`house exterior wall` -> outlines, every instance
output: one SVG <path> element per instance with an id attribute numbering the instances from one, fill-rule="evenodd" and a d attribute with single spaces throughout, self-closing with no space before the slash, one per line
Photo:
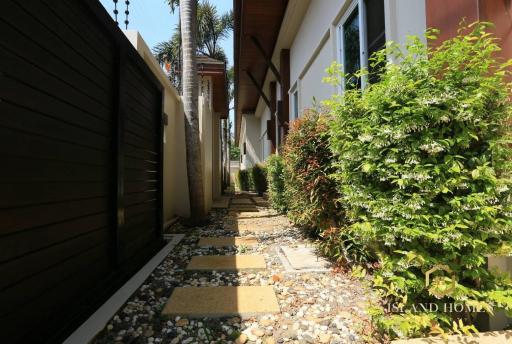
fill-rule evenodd
<path id="1" fill-rule="evenodd" d="M 426 20 L 428 27 L 434 27 L 440 29 L 439 41 L 443 41 L 456 35 L 460 23 L 464 18 L 467 25 L 478 20 L 491 22 L 495 25 L 490 29 L 500 41 L 500 46 L 503 50 L 498 54 L 504 59 L 508 59 L 512 58 L 512 2 L 505 0 L 453 0 L 449 1 L 435 0 L 426 0 Z"/>
<path id="2" fill-rule="evenodd" d="M 336 28 L 339 21 L 354 2 L 353 0 L 325 0 L 321 1 L 312 1 L 300 26 L 290 49 L 290 80 L 291 90 L 298 89 L 299 93 L 299 113 L 313 106 L 313 97 L 318 101 L 327 99 L 336 91 L 332 86 L 322 82 L 322 78 L 326 76 L 325 69 L 335 60 L 341 63 L 338 54 L 339 46 Z M 391 40 L 403 45 L 406 41 L 407 35 L 423 35 L 426 28 L 425 0 L 384 0 L 386 35 L 387 40 Z M 291 113 L 293 101 L 290 94 Z"/>
<path id="3" fill-rule="evenodd" d="M 285 92 L 289 95 L 290 113 L 290 121 L 293 120 L 293 93 L 298 90 L 298 99 L 299 117 L 304 110 L 312 108 L 316 104 L 321 105 L 321 101 L 328 99 L 338 89 L 328 84 L 323 83 L 322 79 L 326 76 L 325 69 L 334 61 L 339 61 L 339 46 L 337 28 L 341 18 L 352 9 L 357 0 L 313 0 L 309 4 L 300 24 L 292 23 L 297 19 L 286 15 L 281 27 L 282 39 L 278 39 L 274 52 L 273 63 L 277 64 L 276 54 L 282 49 L 290 49 L 290 89 Z M 387 40 L 392 40 L 401 44 L 405 44 L 407 35 L 423 35 L 426 29 L 426 13 L 425 0 L 384 0 L 385 35 Z M 260 98 L 256 111 L 257 125 L 251 117 L 243 116 L 240 138 L 240 148 L 243 153 L 243 142 L 247 144 L 248 154 L 242 158 L 242 168 L 247 168 L 258 162 L 263 161 L 271 154 L 265 134 L 266 126 L 266 121 L 269 117 L 270 112 L 267 106 Z M 263 88 L 269 95 L 269 84 L 274 78 L 273 74 L 268 71 Z M 287 11 L 296 9 L 300 0 L 290 0 Z M 296 28 L 296 34 L 290 33 L 289 25 Z M 260 143 L 255 139 L 263 136 Z M 249 152 L 250 147 L 255 152 Z"/>
<path id="4" fill-rule="evenodd" d="M 241 169 L 245 169 L 249 168 L 262 161 L 261 152 L 260 131 L 261 127 L 260 122 L 261 119 L 253 115 L 243 115 L 240 145 L 241 162 L 240 167 Z"/>
<path id="5" fill-rule="evenodd" d="M 426 9 L 425 0 L 384 0 L 385 16 L 386 38 L 387 41 L 392 41 L 404 46 L 407 40 L 407 35 L 416 35 L 422 37 L 427 27 L 426 24 Z"/>
<path id="6" fill-rule="evenodd" d="M 265 108 L 260 118 L 260 131 L 261 135 L 260 138 L 260 152 L 259 156 L 260 160 L 265 160 L 263 159 L 271 154 L 271 148 L 272 144 L 270 140 L 268 140 L 267 129 L 267 120 L 270 120 L 270 111 L 268 107 L 265 107 Z"/>
<path id="7" fill-rule="evenodd" d="M 329 98 L 335 90 L 334 90 L 333 86 L 322 82 L 322 78 L 326 75 L 325 70 L 333 61 L 331 45 L 331 39 L 328 39 L 319 49 L 319 51 L 312 61 L 311 65 L 304 71 L 304 75 L 299 80 L 300 85 L 298 85 L 299 103 L 299 113 L 301 114 L 306 110 L 320 104 L 318 102 Z M 291 105 L 293 101 L 290 99 Z"/>

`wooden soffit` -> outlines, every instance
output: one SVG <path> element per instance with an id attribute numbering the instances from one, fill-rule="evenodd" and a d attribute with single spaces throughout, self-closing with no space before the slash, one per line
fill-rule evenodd
<path id="1" fill-rule="evenodd" d="M 226 72 L 226 66 L 224 62 L 203 56 L 197 56 L 197 71 L 199 76 L 208 76 L 212 78 L 212 99 L 213 111 L 220 114 L 220 118 L 224 119 L 228 118 L 229 110 L 229 102 Z"/>
<path id="2" fill-rule="evenodd" d="M 242 113 L 254 113 L 259 99 L 259 92 L 247 73 L 248 71 L 259 85 L 263 85 L 268 68 L 265 57 L 254 42 L 254 38 L 258 41 L 266 56 L 272 56 L 275 44 L 279 33 L 282 20 L 289 0 L 234 0 L 233 8 L 235 21 L 234 36 L 234 59 L 235 87 L 235 131 L 236 141 L 238 141 L 240 130 Z"/>

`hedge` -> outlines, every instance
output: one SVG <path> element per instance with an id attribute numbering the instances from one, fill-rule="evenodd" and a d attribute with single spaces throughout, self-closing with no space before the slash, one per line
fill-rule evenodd
<path id="1" fill-rule="evenodd" d="M 441 44 L 425 45 L 418 37 L 411 37 L 404 51 L 391 43 L 371 60 L 379 76 L 369 76 L 364 70 L 352 75 L 342 75 L 336 63 L 328 69 L 331 74 L 327 81 L 338 82 L 345 78 L 367 78 L 377 81 L 362 90 L 350 89 L 326 102 L 328 115 L 308 114 L 293 126 L 283 150 L 283 158 L 272 158 L 268 164 L 270 203 L 298 224 L 313 227 L 324 237 L 324 251 L 344 263 L 362 263 L 373 268 L 371 278 L 373 286 L 381 295 L 384 307 L 371 308 L 376 326 L 388 337 L 409 337 L 474 331 L 475 308 L 491 313 L 500 308 L 512 313 L 512 283 L 510 279 L 490 271 L 486 268 L 486 254 L 510 254 L 512 240 L 510 158 L 512 154 L 509 137 L 511 110 L 509 99 L 512 88 L 506 81 L 510 76 L 510 62 L 504 63 L 496 59 L 499 47 L 494 37 L 488 33 L 486 24 L 478 23 L 462 29 L 458 36 Z M 464 311 L 448 313 L 443 311 L 444 304 L 462 304 Z M 421 304 L 437 305 L 438 311 L 421 311 Z M 428 31 L 427 40 L 434 40 L 436 31 Z M 387 60 L 400 61 L 395 65 Z"/>

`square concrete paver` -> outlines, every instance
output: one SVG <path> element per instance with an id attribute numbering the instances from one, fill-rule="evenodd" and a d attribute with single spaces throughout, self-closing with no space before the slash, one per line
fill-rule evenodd
<path id="1" fill-rule="evenodd" d="M 225 209 L 229 207 L 229 198 L 227 197 L 223 197 L 221 198 L 215 199 L 212 204 L 212 208 L 215 209 Z"/>
<path id="2" fill-rule="evenodd" d="M 262 270 L 266 269 L 266 265 L 264 257 L 260 255 L 235 255 L 231 256 L 193 256 L 186 268 L 186 270 L 205 271 L 228 271 L 251 270 Z"/>
<path id="3" fill-rule="evenodd" d="M 233 218 L 239 219 L 260 218 L 271 218 L 272 216 L 271 214 L 265 211 L 247 212 L 243 212 L 245 211 L 237 212 L 231 211 L 228 213 L 228 217 Z"/>
<path id="4" fill-rule="evenodd" d="M 235 246 L 251 246 L 259 244 L 257 238 L 251 237 L 203 237 L 199 239 L 198 245 L 203 247 L 206 246 L 220 247 Z"/>
<path id="5" fill-rule="evenodd" d="M 221 287 L 181 287 L 175 288 L 171 296 L 163 309 L 162 313 L 171 316 L 178 316 L 192 318 L 200 318 L 207 317 L 214 318 L 234 316 L 238 316 L 245 318 L 272 313 L 279 313 L 280 311 L 277 299 L 272 286 L 223 286 Z"/>
<path id="6" fill-rule="evenodd" d="M 314 247 L 299 246 L 297 247 L 281 246 L 280 250 L 282 254 L 279 255 L 283 264 L 287 271 L 324 271 L 329 269 L 330 263 L 325 259 L 317 255 Z"/>
<path id="7" fill-rule="evenodd" d="M 251 205 L 253 204 L 251 200 L 248 198 L 236 198 L 232 199 L 232 204 L 235 205 Z"/>
<path id="8" fill-rule="evenodd" d="M 257 207 L 256 206 L 246 205 L 231 205 L 229 209 L 229 211 L 238 212 L 257 212 L 259 211 Z"/>
<path id="9" fill-rule="evenodd" d="M 236 226 L 238 231 L 241 232 L 265 232 L 272 231 L 278 228 L 279 227 L 272 223 L 266 223 L 244 222 L 240 222 L 240 220 Z"/>

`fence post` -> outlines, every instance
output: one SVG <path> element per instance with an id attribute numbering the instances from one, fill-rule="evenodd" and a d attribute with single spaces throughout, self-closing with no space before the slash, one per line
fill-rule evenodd
<path id="1" fill-rule="evenodd" d="M 114 113 L 114 134 L 115 174 L 114 215 L 114 224 L 111 239 L 111 252 L 112 262 L 114 266 L 118 266 L 121 258 L 120 235 L 125 224 L 124 189 L 125 180 L 124 179 L 124 161 L 125 149 L 124 145 L 125 111 L 125 102 L 123 98 L 125 91 L 125 78 L 126 52 L 122 46 L 116 44 L 116 52 L 114 61 L 115 65 L 114 84 L 113 90 L 114 94 L 114 101 L 113 105 Z"/>
<path id="2" fill-rule="evenodd" d="M 164 186 L 164 163 L 165 159 L 164 154 L 164 142 L 165 128 L 168 124 L 168 116 L 165 112 L 165 89 L 161 88 L 160 96 L 161 100 L 160 103 L 159 120 L 156 122 L 159 123 L 158 132 L 157 136 L 159 140 L 158 147 L 159 151 L 158 172 L 158 181 L 159 187 L 157 207 L 158 207 L 157 218 L 157 223 L 156 234 L 158 239 L 163 240 L 163 233 L 165 220 L 164 217 L 164 204 L 163 200 Z"/>

